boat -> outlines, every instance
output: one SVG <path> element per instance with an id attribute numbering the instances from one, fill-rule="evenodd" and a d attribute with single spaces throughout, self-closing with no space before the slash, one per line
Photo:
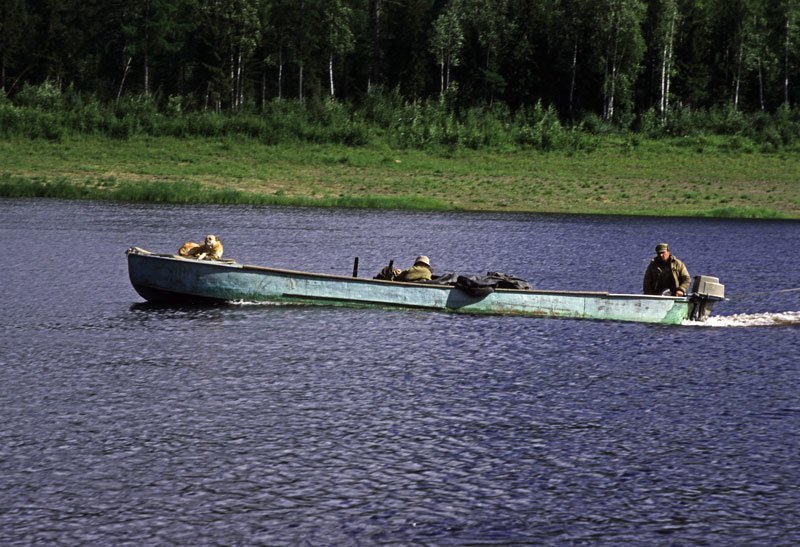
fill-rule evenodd
<path id="1" fill-rule="evenodd" d="M 706 321 L 715 303 L 724 299 L 724 287 L 716 277 L 696 276 L 691 294 L 683 297 L 661 296 L 601 292 L 509 289 L 499 288 L 487 294 L 471 294 L 464 289 L 449 285 L 399 282 L 343 275 L 335 275 L 240 264 L 232 260 L 200 260 L 172 254 L 156 254 L 135 246 L 126 251 L 131 284 L 138 294 L 150 303 L 165 304 L 192 304 L 238 302 L 267 302 L 289 304 L 329 305 L 387 308 L 406 308 L 475 314 L 512 315 L 538 317 L 626 321 L 665 324 L 680 324 L 686 321 Z"/>

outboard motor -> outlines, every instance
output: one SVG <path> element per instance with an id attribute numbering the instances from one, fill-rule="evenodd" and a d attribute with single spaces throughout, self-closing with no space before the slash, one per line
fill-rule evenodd
<path id="1" fill-rule="evenodd" d="M 711 313 L 715 303 L 724 299 L 724 285 L 719 283 L 719 278 L 709 276 L 695 275 L 691 292 L 689 296 L 693 306 L 690 312 L 690 319 L 694 321 L 706 321 Z"/>

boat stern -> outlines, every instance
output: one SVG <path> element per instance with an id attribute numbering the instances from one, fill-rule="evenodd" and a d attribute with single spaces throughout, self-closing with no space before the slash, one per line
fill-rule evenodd
<path id="1" fill-rule="evenodd" d="M 724 285 L 720 283 L 718 278 L 709 276 L 697 275 L 694 279 L 692 290 L 689 296 L 692 305 L 689 318 L 694 321 L 706 321 L 711 314 L 714 306 L 719 301 L 724 300 Z"/>

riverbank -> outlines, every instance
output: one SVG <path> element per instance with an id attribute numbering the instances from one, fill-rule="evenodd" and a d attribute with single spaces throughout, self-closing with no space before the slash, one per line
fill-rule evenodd
<path id="1" fill-rule="evenodd" d="M 620 137 L 601 138 L 593 149 L 570 152 L 459 150 L 434 153 L 377 146 L 286 144 L 268 146 L 247 138 L 210 139 L 141 136 L 123 140 L 92 136 L 79 136 L 57 141 L 8 138 L 0 141 L 0 196 L 196 203 L 362 207 L 408 209 L 667 216 L 701 216 L 743 218 L 800 218 L 800 156 L 790 152 L 763 152 L 734 137 L 698 137 L 653 141 Z"/>

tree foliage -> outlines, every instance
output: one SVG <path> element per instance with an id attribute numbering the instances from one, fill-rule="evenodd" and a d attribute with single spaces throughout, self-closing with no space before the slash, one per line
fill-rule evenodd
<path id="1" fill-rule="evenodd" d="M 358 104 L 368 100 L 375 87 L 385 92 L 396 88 L 406 102 L 447 95 L 453 106 L 462 109 L 501 102 L 515 110 L 540 104 L 553 105 L 562 120 L 596 116 L 624 126 L 652 109 L 664 125 L 681 111 L 729 106 L 738 111 L 773 112 L 800 104 L 800 0 L 427 0 L 0 0 L 0 88 L 12 101 L 28 85 L 50 83 L 62 91 L 69 89 L 107 101 L 122 100 L 126 95 L 149 94 L 156 103 L 181 109 L 234 111 L 256 105 L 262 109 L 273 98 L 313 99 L 330 97 Z"/>

